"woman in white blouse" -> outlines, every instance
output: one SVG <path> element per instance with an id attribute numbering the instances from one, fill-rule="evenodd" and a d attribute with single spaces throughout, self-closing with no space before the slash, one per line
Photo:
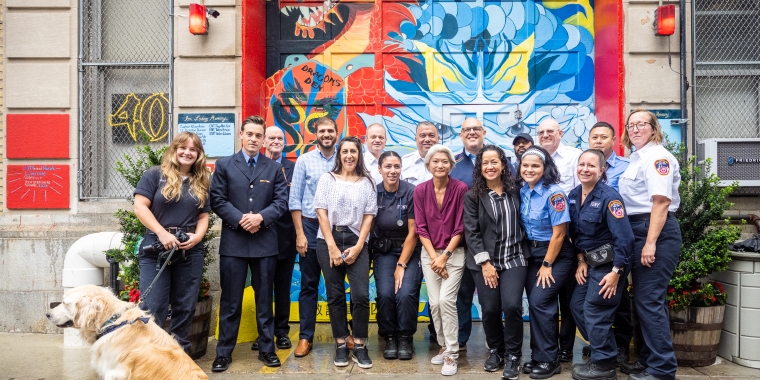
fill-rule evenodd
<path id="1" fill-rule="evenodd" d="M 366 245 L 374 216 L 377 214 L 377 202 L 375 185 L 365 167 L 360 140 L 355 137 L 347 137 L 340 142 L 333 170 L 322 175 L 317 186 L 314 203 L 318 217 L 320 226 L 317 236 L 317 256 L 324 275 L 330 321 L 336 345 L 334 365 L 340 367 L 348 365 L 351 355 L 347 346 L 348 328 L 344 280 L 348 275 L 352 308 L 351 312 L 354 341 L 353 358 L 360 368 L 371 368 L 372 364 L 366 345 L 368 334 L 369 312 L 369 257 Z"/>

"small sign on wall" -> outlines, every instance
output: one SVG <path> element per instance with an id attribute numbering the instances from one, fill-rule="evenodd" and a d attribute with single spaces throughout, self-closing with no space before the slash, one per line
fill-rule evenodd
<path id="1" fill-rule="evenodd" d="M 12 209 L 70 209 L 70 169 L 68 165 L 29 164 L 31 165 L 7 165 L 7 208 Z"/>
<path id="2" fill-rule="evenodd" d="M 202 141 L 205 152 L 208 157 L 221 157 L 233 155 L 235 147 L 235 117 L 234 113 L 191 113 L 189 114 L 179 114 L 178 119 L 178 128 L 179 132 L 188 131 L 198 134 Z"/>

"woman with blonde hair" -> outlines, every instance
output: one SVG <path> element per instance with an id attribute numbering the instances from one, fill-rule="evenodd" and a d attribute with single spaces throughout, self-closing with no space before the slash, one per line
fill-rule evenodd
<path id="1" fill-rule="evenodd" d="M 197 134 L 190 132 L 181 132 L 173 140 L 163 156 L 161 166 L 148 169 L 141 178 L 134 192 L 134 212 L 146 229 L 139 253 L 140 277 L 140 289 L 142 293 L 156 280 L 140 307 L 152 312 L 158 325 L 162 327 L 167 317 L 169 304 L 172 312 L 170 332 L 187 353 L 190 348 L 188 336 L 197 300 L 204 262 L 203 246 L 201 242 L 208 228 L 210 206 L 209 195 L 210 176 L 206 166 L 202 142 Z M 176 248 L 162 274 L 156 279 L 157 274 L 163 263 L 155 249 L 146 248 L 158 241 L 165 251 Z M 179 241 L 180 231 L 187 236 L 187 241 Z"/>

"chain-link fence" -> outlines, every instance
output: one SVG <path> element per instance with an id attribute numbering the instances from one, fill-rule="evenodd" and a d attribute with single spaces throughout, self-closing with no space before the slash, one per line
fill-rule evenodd
<path id="1" fill-rule="evenodd" d="M 694 93 L 695 99 L 693 112 L 695 133 L 698 140 L 709 138 L 741 138 L 760 137 L 760 22 L 760 0 L 693 0 L 694 22 L 693 26 L 695 73 Z"/>
<path id="2" fill-rule="evenodd" d="M 131 194 L 133 189 L 115 170 L 116 161 L 123 160 L 125 155 L 133 156 L 137 145 L 147 142 L 165 146 L 172 132 L 172 101 L 171 97 L 172 61 L 172 37 L 171 0 L 82 0 L 80 11 L 80 57 L 79 70 L 80 144 L 79 191 L 80 199 L 107 198 L 123 198 Z"/>

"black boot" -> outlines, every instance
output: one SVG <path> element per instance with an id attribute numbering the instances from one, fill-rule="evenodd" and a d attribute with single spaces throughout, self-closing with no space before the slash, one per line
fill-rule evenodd
<path id="1" fill-rule="evenodd" d="M 524 363 L 523 366 L 523 372 L 527 374 L 530 374 L 532 370 L 538 363 L 538 362 L 534 360 L 530 360 L 530 361 Z"/>
<path id="2" fill-rule="evenodd" d="M 618 351 L 618 352 L 615 365 L 619 366 L 623 363 L 627 363 L 629 359 L 629 352 L 627 348 L 625 347 L 619 346 L 617 347 Z"/>
<path id="3" fill-rule="evenodd" d="M 614 364 L 603 365 L 590 360 L 582 364 L 577 364 L 573 366 L 572 377 L 576 380 L 616 380 L 617 378 Z"/>
<path id="4" fill-rule="evenodd" d="M 386 343 L 383 353 L 384 359 L 391 360 L 398 358 L 398 351 L 397 340 L 395 336 L 389 336 L 384 338 Z"/>
<path id="5" fill-rule="evenodd" d="M 532 370 L 529 376 L 533 379 L 546 379 L 552 377 L 553 375 L 561 373 L 561 366 L 559 361 L 556 360 L 551 362 L 539 362 Z"/>
<path id="6" fill-rule="evenodd" d="M 398 338 L 398 359 L 403 360 L 410 360 L 413 358 L 414 350 L 413 344 L 413 340 L 412 336 L 408 336 L 400 335 Z"/>
<path id="7" fill-rule="evenodd" d="M 620 364 L 620 369 L 622 373 L 630 375 L 640 374 L 646 370 L 646 367 L 637 360 L 631 363 L 625 362 Z"/>

